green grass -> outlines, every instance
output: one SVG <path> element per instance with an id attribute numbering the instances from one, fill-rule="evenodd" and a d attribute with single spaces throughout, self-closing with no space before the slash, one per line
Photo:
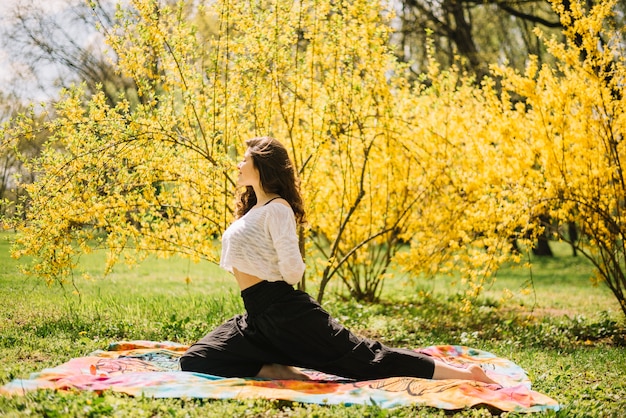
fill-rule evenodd
<path id="1" fill-rule="evenodd" d="M 555 398 L 564 408 L 551 416 L 621 416 L 626 409 L 626 326 L 617 302 L 605 286 L 593 286 L 590 281 L 592 270 L 584 258 L 572 258 L 566 246 L 554 244 L 556 258 L 534 260 L 532 279 L 529 269 L 508 267 L 499 272 L 497 281 L 489 284 L 470 312 L 460 311 L 459 294 L 463 289 L 448 279 L 410 281 L 400 276 L 387 283 L 382 303 L 364 305 L 342 297 L 340 287 L 327 295 L 323 305 L 357 333 L 377 338 L 394 346 L 417 347 L 435 344 L 464 344 L 491 351 L 518 363 L 530 374 L 534 389 Z M 112 341 L 127 339 L 167 340 L 190 343 L 227 318 L 243 309 L 235 282 L 214 265 L 207 263 L 194 264 L 180 259 L 167 260 L 151 259 L 133 271 L 121 266 L 105 279 L 99 275 L 103 263 L 101 255 L 95 254 L 83 260 L 84 268 L 96 279 L 75 278 L 74 284 L 48 286 L 37 279 L 19 274 L 16 262 L 8 257 L 8 243 L 0 240 L 0 360 L 0 384 L 106 347 Z M 488 409 L 470 409 L 451 413 L 430 408 L 406 407 L 386 410 L 371 406 L 325 406 L 266 401 L 224 401 L 134 398 L 114 393 L 59 393 L 40 391 L 22 397 L 0 398 L 0 416 L 88 416 L 311 417 L 337 417 L 492 416 Z M 508 297 L 503 297 L 503 289 L 511 290 Z"/>

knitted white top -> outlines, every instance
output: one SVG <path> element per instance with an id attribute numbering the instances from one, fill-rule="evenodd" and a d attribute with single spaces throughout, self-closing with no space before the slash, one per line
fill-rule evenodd
<path id="1" fill-rule="evenodd" d="M 243 216 L 232 223 L 223 234 L 222 239 L 221 267 L 232 273 L 234 268 L 241 272 L 256 276 L 264 280 L 272 282 L 283 280 L 292 285 L 301 280 L 305 267 L 299 248 L 294 214 L 291 208 L 279 202 L 273 202 L 257 208 L 252 208 Z"/>

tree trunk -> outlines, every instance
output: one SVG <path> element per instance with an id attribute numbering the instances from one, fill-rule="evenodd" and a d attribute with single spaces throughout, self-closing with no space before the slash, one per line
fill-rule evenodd
<path id="1" fill-rule="evenodd" d="M 537 241 L 537 245 L 533 249 L 533 254 L 537 256 L 548 256 L 552 258 L 553 254 L 549 245 L 549 234 L 550 220 L 549 216 L 545 215 L 541 215 L 539 218 L 541 226 L 544 226 L 543 232 L 538 236 Z"/>

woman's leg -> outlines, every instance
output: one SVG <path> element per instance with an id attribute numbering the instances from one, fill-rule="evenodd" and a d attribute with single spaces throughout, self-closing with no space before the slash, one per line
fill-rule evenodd
<path id="1" fill-rule="evenodd" d="M 225 377 L 255 377 L 266 363 L 278 362 L 278 359 L 262 347 L 251 343 L 245 335 L 250 329 L 246 315 L 237 315 L 215 329 L 189 348 L 180 359 L 180 366 L 183 371 L 197 372 Z"/>
<path id="2" fill-rule="evenodd" d="M 263 314 L 274 302 L 294 292 L 293 287 L 284 282 L 267 282 L 263 281 L 240 292 L 246 308 L 246 315 L 238 315 L 223 324 L 190 347 L 180 360 L 181 369 L 185 371 L 191 371 L 227 377 L 239 377 L 290 378 L 305 379 L 306 375 L 291 367 L 284 365 L 286 358 L 281 351 L 276 349 L 273 343 L 261 330 L 264 318 Z M 273 326 L 270 321 L 269 328 Z"/>
<path id="3" fill-rule="evenodd" d="M 357 337 L 331 317 L 318 303 L 305 293 L 294 290 L 256 311 L 253 319 L 246 315 L 238 315 L 216 329 L 192 346 L 182 357 L 180 362 L 182 370 L 198 372 L 227 377 L 252 377 L 306 380 L 306 376 L 291 366 L 299 366 L 358 380 L 365 380 L 397 376 L 407 376 L 438 379 L 469 379 L 493 383 L 478 366 L 463 369 L 454 367 L 412 350 L 391 348 L 373 340 Z M 267 300 L 264 295 L 258 300 Z"/>
<path id="4" fill-rule="evenodd" d="M 264 314 L 269 318 L 258 325 L 271 324 L 262 330 L 284 354 L 285 360 L 281 363 L 303 367 L 358 380 L 366 380 L 398 376 L 405 376 L 436 379 L 463 379 L 494 383 L 478 365 L 467 368 L 455 367 L 413 350 L 392 348 L 373 340 L 358 337 L 341 325 L 326 312 L 318 303 L 303 292 L 296 292 L 296 296 L 292 295 L 286 301 L 279 301 Z M 292 373 L 283 369 L 277 373 Z M 270 367 L 262 372 L 271 371 Z"/>
<path id="5" fill-rule="evenodd" d="M 334 320 L 318 303 L 305 293 L 296 291 L 289 296 L 277 301 L 260 316 L 255 318 L 255 323 L 260 331 L 273 345 L 275 349 L 284 359 L 278 363 L 312 369 L 352 379 L 365 380 L 397 376 L 409 376 L 429 378 L 433 376 L 435 365 L 431 357 L 415 351 L 388 347 L 376 341 L 358 337 Z"/>

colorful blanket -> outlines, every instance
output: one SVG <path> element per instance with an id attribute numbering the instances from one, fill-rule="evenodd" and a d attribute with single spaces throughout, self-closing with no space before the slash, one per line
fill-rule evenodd
<path id="1" fill-rule="evenodd" d="M 499 385 L 457 380 L 432 380 L 402 377 L 365 381 L 354 381 L 318 372 L 304 370 L 313 380 L 304 381 L 227 378 L 180 371 L 177 360 L 188 346 L 170 342 L 130 341 L 111 344 L 106 351 L 98 350 L 85 357 L 75 358 L 61 365 L 32 374 L 29 379 L 16 379 L 0 388 L 0 395 L 21 395 L 36 389 L 111 391 L 121 392 L 129 395 L 159 398 L 179 397 L 225 399 L 249 399 L 254 398 L 277 399 L 306 403 L 329 404 L 375 404 L 384 408 L 411 405 L 422 405 L 451 410 L 483 405 L 502 411 L 517 411 L 530 412 L 559 409 L 558 403 L 549 397 L 533 390 L 525 371 L 515 364 L 490 353 L 462 346 L 433 346 L 418 350 L 441 360 L 458 365 L 479 364 Z"/>

